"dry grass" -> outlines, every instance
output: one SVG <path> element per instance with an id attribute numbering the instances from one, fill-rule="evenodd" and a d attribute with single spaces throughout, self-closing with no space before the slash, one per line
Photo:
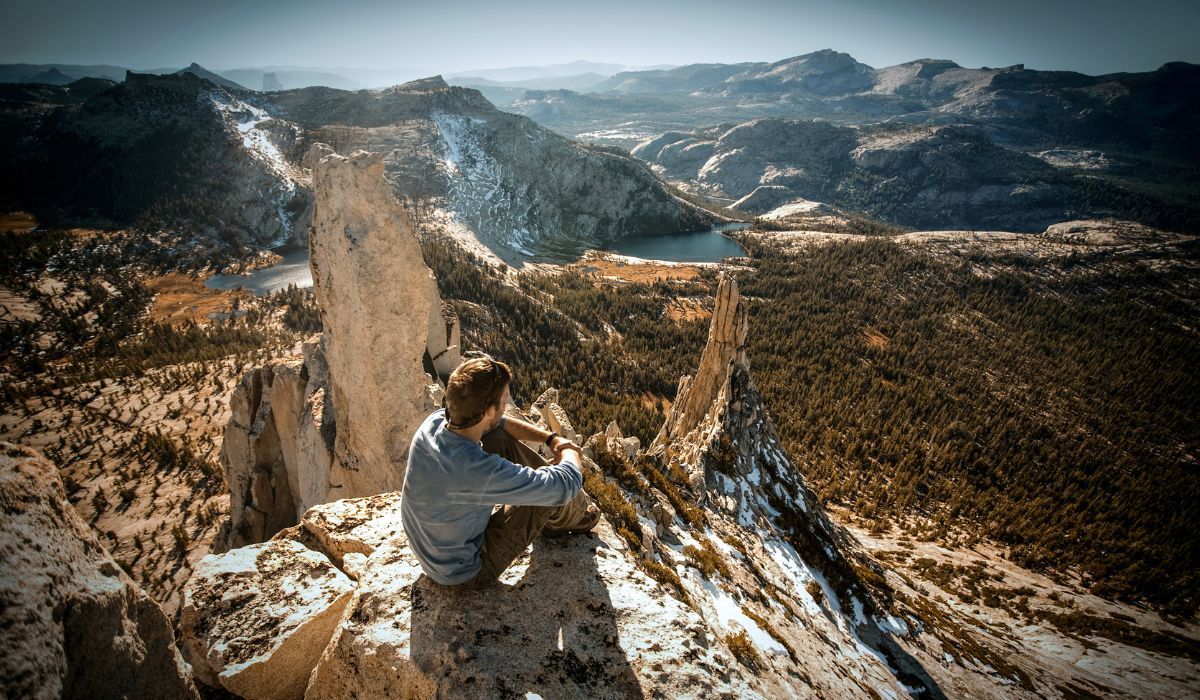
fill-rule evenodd
<path id="1" fill-rule="evenodd" d="M 197 322 L 209 320 L 209 315 L 215 312 L 228 311 L 234 300 L 249 297 L 249 292 L 213 289 L 205 286 L 201 278 L 177 272 L 161 276 L 148 278 L 144 284 L 156 295 L 150 310 L 151 320 L 178 324 L 189 320 Z"/>
<path id="2" fill-rule="evenodd" d="M 666 306 L 666 316 L 672 321 L 681 325 L 686 322 L 711 318 L 711 311 L 705 308 L 701 302 L 692 298 L 680 298 L 669 301 Z"/>
<path id="3" fill-rule="evenodd" d="M 27 233 L 36 228 L 39 224 L 38 220 L 29 212 L 17 211 L 0 214 L 0 231 L 11 231 L 19 233 Z"/>
<path id="4" fill-rule="evenodd" d="M 725 578 L 731 578 L 730 571 L 722 556 L 716 551 L 707 539 L 701 539 L 701 548 L 689 545 L 683 548 L 683 554 L 688 561 L 707 578 L 712 579 L 713 575 L 718 573 Z"/>
<path id="5" fill-rule="evenodd" d="M 658 396 L 648 392 L 642 394 L 639 398 L 640 403 L 646 408 L 650 410 L 660 409 L 664 414 L 668 413 L 671 407 L 671 401 L 664 397 Z"/>
<path id="6" fill-rule="evenodd" d="M 626 282 L 651 284 L 658 281 L 679 280 L 692 280 L 699 274 L 700 268 L 694 265 L 680 264 L 667 264 L 655 262 L 630 262 L 624 259 L 596 252 L 592 252 L 570 267 L 581 270 L 591 275 Z"/>
<path id="7" fill-rule="evenodd" d="M 882 350 L 888 346 L 889 339 L 879 331 L 870 327 L 866 327 L 862 330 L 862 334 L 868 346 L 873 349 Z"/>
<path id="8" fill-rule="evenodd" d="M 758 670 L 764 668 L 762 659 L 754 645 L 744 630 L 732 634 L 728 634 L 722 639 L 738 661 L 751 670 Z"/>
<path id="9" fill-rule="evenodd" d="M 682 582 L 677 574 L 673 570 L 666 566 L 657 562 L 643 559 L 640 563 L 644 571 L 653 579 L 662 584 L 670 586 L 680 600 L 691 605 L 691 599 L 684 588 Z"/>

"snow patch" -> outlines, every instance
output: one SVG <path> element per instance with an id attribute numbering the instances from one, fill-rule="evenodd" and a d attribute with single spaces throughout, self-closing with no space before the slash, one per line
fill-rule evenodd
<path id="1" fill-rule="evenodd" d="M 526 256 L 531 256 L 539 241 L 538 228 L 557 228 L 558 221 L 540 222 L 549 226 L 536 227 L 534 216 L 543 209 L 536 192 L 531 192 L 529 185 L 516 182 L 506 172 L 501 162 L 491 155 L 484 146 L 488 121 L 480 117 L 471 117 L 435 112 L 430 116 L 441 136 L 444 164 L 452 210 L 456 212 L 464 224 L 486 238 Z"/>
<path id="2" fill-rule="evenodd" d="M 272 119 L 266 110 L 220 92 L 213 92 L 208 95 L 213 106 L 240 135 L 243 147 L 252 158 L 265 166 L 266 170 L 274 176 L 275 181 L 271 186 L 268 195 L 283 232 L 268 244 L 271 248 L 285 243 L 293 237 L 293 220 L 286 208 L 298 193 L 298 187 L 293 169 L 265 130 L 258 128 L 261 124 Z"/>
<path id="3" fill-rule="evenodd" d="M 907 636 L 909 633 L 909 628 L 907 622 L 902 619 L 888 614 L 883 619 L 875 618 L 875 623 L 881 630 L 897 636 Z"/>
<path id="4" fill-rule="evenodd" d="M 711 582 L 703 579 L 697 580 L 689 576 L 689 582 L 697 585 L 689 586 L 689 590 L 696 594 L 702 606 L 715 612 L 718 626 L 734 632 L 741 628 L 756 646 L 769 653 L 786 655 L 787 651 L 780 642 L 759 627 L 757 623 L 742 612 L 741 605 L 730 595 Z"/>

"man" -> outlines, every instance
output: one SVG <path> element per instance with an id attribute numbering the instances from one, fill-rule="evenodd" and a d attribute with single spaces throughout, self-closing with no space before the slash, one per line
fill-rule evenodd
<path id="1" fill-rule="evenodd" d="M 402 491 L 401 514 L 408 540 L 426 575 L 441 585 L 475 589 L 495 581 L 540 533 L 552 536 L 590 531 L 599 522 L 600 512 L 582 489 L 581 455 L 575 443 L 524 421 L 503 416 L 512 375 L 508 365 L 488 358 L 468 359 L 452 372 L 446 387 L 446 408 L 432 413 L 417 430 L 412 439 Z M 549 464 L 520 441 L 547 443 L 556 456 L 556 464 Z M 504 505 L 493 513 L 494 505 Z"/>

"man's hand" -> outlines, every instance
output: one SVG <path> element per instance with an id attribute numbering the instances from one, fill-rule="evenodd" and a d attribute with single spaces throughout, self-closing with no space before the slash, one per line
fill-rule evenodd
<path id="1" fill-rule="evenodd" d="M 541 443 L 546 439 L 546 430 L 514 417 L 508 417 L 503 423 L 505 432 L 510 436 L 522 441 Z M 579 446 L 568 439 L 558 436 L 551 442 L 550 446 L 558 462 L 562 461 L 565 455 L 573 459 L 578 465 L 582 466 L 582 459 Z"/>
<path id="2" fill-rule="evenodd" d="M 557 457 L 561 458 L 561 451 L 567 449 L 580 450 L 579 446 L 570 440 L 560 436 L 556 436 L 550 445 L 551 449 Z"/>
<path id="3" fill-rule="evenodd" d="M 570 440 L 559 436 L 552 441 L 551 447 L 557 459 L 556 463 L 560 463 L 565 459 L 570 459 L 582 468 L 582 459 L 579 446 Z"/>

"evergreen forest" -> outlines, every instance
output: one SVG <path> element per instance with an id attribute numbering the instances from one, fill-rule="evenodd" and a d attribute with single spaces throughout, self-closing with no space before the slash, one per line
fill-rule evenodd
<path id="1" fill-rule="evenodd" d="M 824 503 L 848 507 L 882 531 L 896 526 L 913 536 L 969 544 L 985 539 L 1000 543 L 1015 562 L 1039 570 L 1077 573 L 1099 596 L 1146 601 L 1171 614 L 1196 612 L 1200 550 L 1193 531 L 1200 518 L 1200 484 L 1194 463 L 1200 440 L 1194 416 L 1200 385 L 1195 299 L 1189 288 L 1200 247 L 1114 251 L 1088 250 L 1043 257 L 974 249 L 937 254 L 883 237 L 790 250 L 749 237 L 744 241 L 751 255 L 737 275 L 750 316 L 751 369 L 791 458 Z M 679 376 L 694 373 L 707 333 L 707 319 L 673 322 L 664 311 L 672 299 L 695 298 L 711 307 L 716 274 L 650 284 L 619 283 L 572 269 L 556 274 L 503 272 L 436 236 L 425 243 L 426 258 L 463 322 L 465 349 L 483 350 L 515 365 L 514 400 L 525 406 L 547 387 L 556 386 L 581 435 L 603 430 L 611 419 L 647 444 L 663 421 L 662 399 L 673 400 Z"/>

